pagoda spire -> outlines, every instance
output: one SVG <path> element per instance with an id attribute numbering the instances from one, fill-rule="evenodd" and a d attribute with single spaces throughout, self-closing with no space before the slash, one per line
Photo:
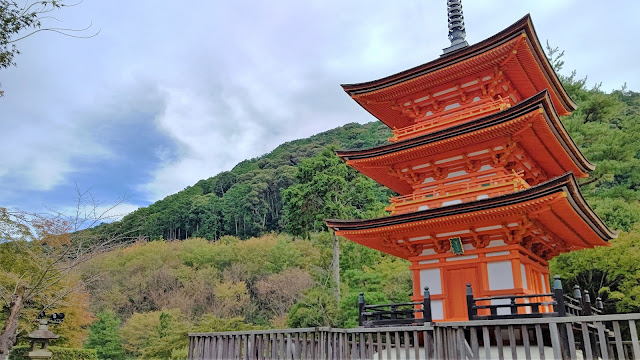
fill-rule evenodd
<path id="1" fill-rule="evenodd" d="M 465 39 L 466 34 L 461 0 L 447 0 L 448 22 L 448 29 L 449 27 L 448 37 L 451 42 L 451 46 L 443 50 L 444 51 L 443 55 L 448 53 L 468 46 L 468 44 Z"/>

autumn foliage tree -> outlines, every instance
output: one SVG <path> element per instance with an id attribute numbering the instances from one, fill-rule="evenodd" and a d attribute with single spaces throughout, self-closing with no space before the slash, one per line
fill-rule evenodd
<path id="1" fill-rule="evenodd" d="M 68 216 L 58 212 L 47 214 L 37 214 L 0 208 L 0 237 L 3 241 L 0 245 L 0 298 L 3 302 L 4 323 L 0 337 L 0 357 L 6 356 L 17 340 L 20 321 L 27 315 L 32 316 L 31 321 L 35 320 L 35 315 L 67 305 L 70 296 L 79 296 L 84 285 L 72 271 L 81 264 L 92 258 L 97 254 L 107 251 L 126 242 L 124 233 L 108 238 L 97 236 L 87 229 L 109 219 L 109 214 L 119 203 L 108 206 L 100 212 L 101 204 L 95 202 L 89 192 L 79 193 L 76 210 L 72 215 Z M 38 312 L 25 313 L 25 309 L 34 309 Z M 76 302 L 80 303 L 88 301 L 78 298 Z M 76 324 L 85 327 L 88 322 Z"/>

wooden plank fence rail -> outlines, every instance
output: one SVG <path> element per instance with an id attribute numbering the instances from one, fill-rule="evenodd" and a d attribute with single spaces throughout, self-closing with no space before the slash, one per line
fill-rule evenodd
<path id="1" fill-rule="evenodd" d="M 629 314 L 488 320 L 479 320 L 463 322 L 440 322 L 414 326 L 361 327 L 352 329 L 340 329 L 325 327 L 293 329 L 200 333 L 189 333 L 188 360 L 236 359 L 250 360 L 257 359 L 316 359 L 320 360 L 347 359 L 395 360 L 442 359 L 634 359 L 640 360 L 640 343 L 638 337 L 638 327 L 640 323 L 640 313 Z"/>

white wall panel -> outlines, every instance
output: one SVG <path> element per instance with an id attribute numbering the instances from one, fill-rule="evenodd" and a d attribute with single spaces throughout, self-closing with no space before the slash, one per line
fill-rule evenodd
<path id="1" fill-rule="evenodd" d="M 491 262 L 487 263 L 489 286 L 489 290 L 495 290 L 514 289 L 514 284 L 513 273 L 511 265 L 511 261 L 498 261 L 496 262 Z"/>
<path id="2" fill-rule="evenodd" d="M 431 294 L 435 295 L 442 294 L 442 287 L 439 267 L 434 269 L 424 269 L 420 270 L 420 288 L 422 293 L 425 286 L 428 286 Z"/>

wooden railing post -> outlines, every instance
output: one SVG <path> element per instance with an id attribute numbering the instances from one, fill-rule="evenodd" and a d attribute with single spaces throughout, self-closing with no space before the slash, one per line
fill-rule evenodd
<path id="1" fill-rule="evenodd" d="M 588 316 L 592 315 L 591 301 L 589 292 L 585 288 L 584 292 L 583 303 L 583 314 L 584 316 Z"/>
<path id="2" fill-rule="evenodd" d="M 423 312 L 423 318 L 425 322 L 432 322 L 431 301 L 429 289 L 428 285 L 424 287 Z"/>
<path id="3" fill-rule="evenodd" d="M 554 310 L 558 315 L 560 317 L 566 317 L 566 308 L 564 300 L 564 293 L 561 282 L 560 278 L 557 274 L 554 278 L 553 286 L 554 294 L 555 301 Z M 561 353 L 563 359 L 571 359 L 569 347 L 568 338 L 567 328 L 564 326 L 559 326 L 558 331 L 560 346 Z"/>
<path id="4" fill-rule="evenodd" d="M 475 302 L 473 298 L 473 294 L 471 284 L 467 282 L 466 287 L 466 296 L 467 304 L 468 316 L 470 321 L 474 319 L 477 314 L 477 309 L 474 308 Z"/>
<path id="5" fill-rule="evenodd" d="M 510 313 L 513 315 L 517 315 L 518 313 L 517 307 L 516 304 L 516 299 L 515 297 L 510 299 Z"/>
<path id="6" fill-rule="evenodd" d="M 359 311 L 358 314 L 358 318 L 359 326 L 363 326 L 364 320 L 363 314 L 365 305 L 364 294 L 363 292 L 360 292 L 358 302 L 358 307 Z"/>
<path id="7" fill-rule="evenodd" d="M 566 309 L 564 301 L 564 293 L 562 288 L 562 284 L 559 276 L 557 274 L 554 278 L 553 286 L 554 292 L 555 303 L 554 307 L 554 311 L 561 317 L 566 317 Z"/>

